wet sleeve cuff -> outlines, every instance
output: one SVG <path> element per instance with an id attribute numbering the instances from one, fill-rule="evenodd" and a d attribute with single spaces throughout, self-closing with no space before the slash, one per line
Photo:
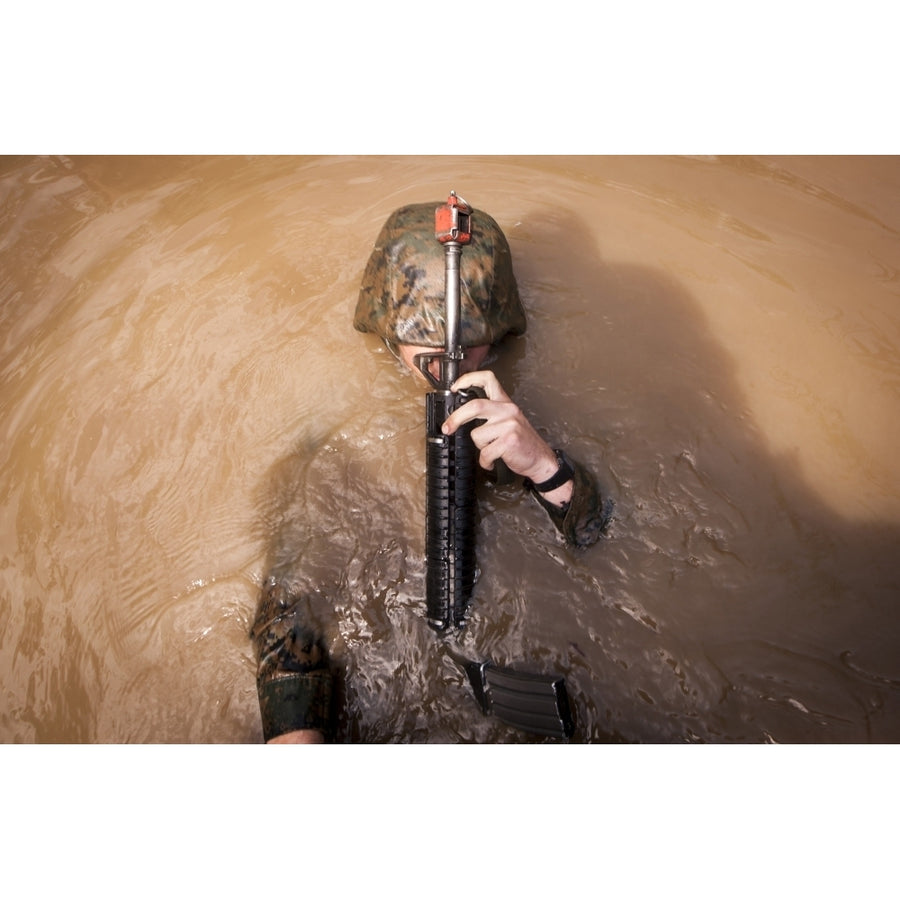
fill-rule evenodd
<path id="1" fill-rule="evenodd" d="M 329 736 L 331 715 L 332 675 L 328 663 L 328 655 L 320 637 L 306 624 L 309 619 L 308 598 L 292 594 L 286 587 L 273 578 L 264 585 L 259 607 L 251 634 L 257 658 L 257 687 L 264 737 L 266 741 L 294 730 L 315 729 Z"/>
<path id="2" fill-rule="evenodd" d="M 316 729 L 328 736 L 329 729 L 332 687 L 332 675 L 327 669 L 306 672 L 287 672 L 258 682 L 258 693 L 264 738 L 265 742 L 291 731 L 303 729 Z"/>
<path id="3" fill-rule="evenodd" d="M 593 476 L 582 464 L 570 459 L 574 469 L 572 498 L 566 506 L 559 507 L 545 500 L 539 493 L 532 491 L 535 497 L 548 513 L 552 521 L 567 543 L 576 547 L 586 547 L 594 544 L 606 530 L 610 521 L 614 504 L 611 500 L 604 500 Z"/>

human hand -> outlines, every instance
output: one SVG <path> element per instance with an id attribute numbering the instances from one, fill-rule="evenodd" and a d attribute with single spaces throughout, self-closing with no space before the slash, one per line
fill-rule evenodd
<path id="1" fill-rule="evenodd" d="M 324 735 L 321 731 L 314 729 L 302 729 L 288 732 L 284 734 L 274 737 L 267 741 L 268 744 L 321 744 L 325 742 Z"/>
<path id="2" fill-rule="evenodd" d="M 480 452 L 479 463 L 484 469 L 492 470 L 497 459 L 502 459 L 510 470 L 536 483 L 546 480 L 556 472 L 559 464 L 554 451 L 535 430 L 520 409 L 505 392 L 494 374 L 488 370 L 480 370 L 462 375 L 451 387 L 455 391 L 479 386 L 487 396 L 470 400 L 449 415 L 442 428 L 444 434 L 451 435 L 467 421 L 485 420 L 471 431 L 473 442 Z M 561 505 L 571 500 L 572 480 L 542 496 L 551 503 Z"/>

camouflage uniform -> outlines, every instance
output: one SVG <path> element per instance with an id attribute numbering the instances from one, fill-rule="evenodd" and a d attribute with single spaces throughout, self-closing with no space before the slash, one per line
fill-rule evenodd
<path id="1" fill-rule="evenodd" d="M 317 729 L 327 736 L 331 717 L 332 679 L 328 667 L 326 651 L 319 638 L 305 626 L 300 599 L 289 595 L 283 585 L 270 578 L 264 587 L 255 622 L 251 631 L 258 662 L 257 677 L 258 694 L 265 740 L 299 729 Z"/>
<path id="2" fill-rule="evenodd" d="M 380 232 L 365 269 L 353 322 L 356 330 L 377 334 L 394 348 L 399 344 L 434 347 L 445 347 L 445 251 L 434 235 L 435 211 L 440 202 L 408 205 L 392 213 Z M 318 729 L 328 736 L 333 692 L 326 651 L 319 640 L 304 624 L 304 598 L 292 596 L 272 578 L 265 584 L 252 633 L 258 661 L 257 683 L 265 741 L 295 729 Z M 460 257 L 460 340 L 463 348 L 496 343 L 508 334 L 521 335 L 526 331 L 526 320 L 513 271 L 509 244 L 493 217 L 474 209 L 471 218 L 472 238 Z M 574 481 L 572 500 L 564 507 L 555 506 L 533 491 L 567 544 L 584 548 L 596 542 L 609 522 L 612 503 L 604 503 L 592 473 L 573 459 Z"/>

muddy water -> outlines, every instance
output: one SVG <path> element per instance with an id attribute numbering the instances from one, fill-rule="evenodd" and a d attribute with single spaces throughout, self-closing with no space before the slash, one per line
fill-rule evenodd
<path id="1" fill-rule="evenodd" d="M 494 366 L 502 382 L 549 439 L 592 467 L 617 508 L 609 537 L 587 552 L 564 548 L 543 512 L 516 488 L 481 486 L 478 581 L 470 626 L 458 644 L 470 655 L 566 676 L 577 716 L 576 742 L 878 742 L 900 740 L 900 484 L 895 454 L 900 438 L 900 160 L 876 158 L 198 158 L 5 158 L 0 165 L 0 678 L 0 738 L 5 742 L 254 742 L 261 737 L 248 632 L 263 580 L 273 571 L 308 592 L 310 612 L 343 671 L 339 739 L 351 741 L 521 741 L 532 739 L 480 714 L 459 671 L 423 621 L 423 393 L 388 353 L 350 327 L 358 282 L 374 237 L 387 214 L 403 203 L 444 199 L 450 188 L 495 217 L 508 234 L 529 321 L 528 335 L 503 345 Z"/>

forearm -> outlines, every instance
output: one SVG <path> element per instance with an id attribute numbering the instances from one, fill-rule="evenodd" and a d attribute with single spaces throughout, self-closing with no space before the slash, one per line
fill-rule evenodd
<path id="1" fill-rule="evenodd" d="M 318 742 L 328 734 L 330 726 L 332 679 L 326 652 L 319 639 L 307 627 L 304 614 L 305 604 L 298 598 L 291 597 L 280 584 L 269 582 L 264 587 L 255 622 L 251 632 L 257 657 L 257 685 L 264 738 L 267 742 Z"/>

